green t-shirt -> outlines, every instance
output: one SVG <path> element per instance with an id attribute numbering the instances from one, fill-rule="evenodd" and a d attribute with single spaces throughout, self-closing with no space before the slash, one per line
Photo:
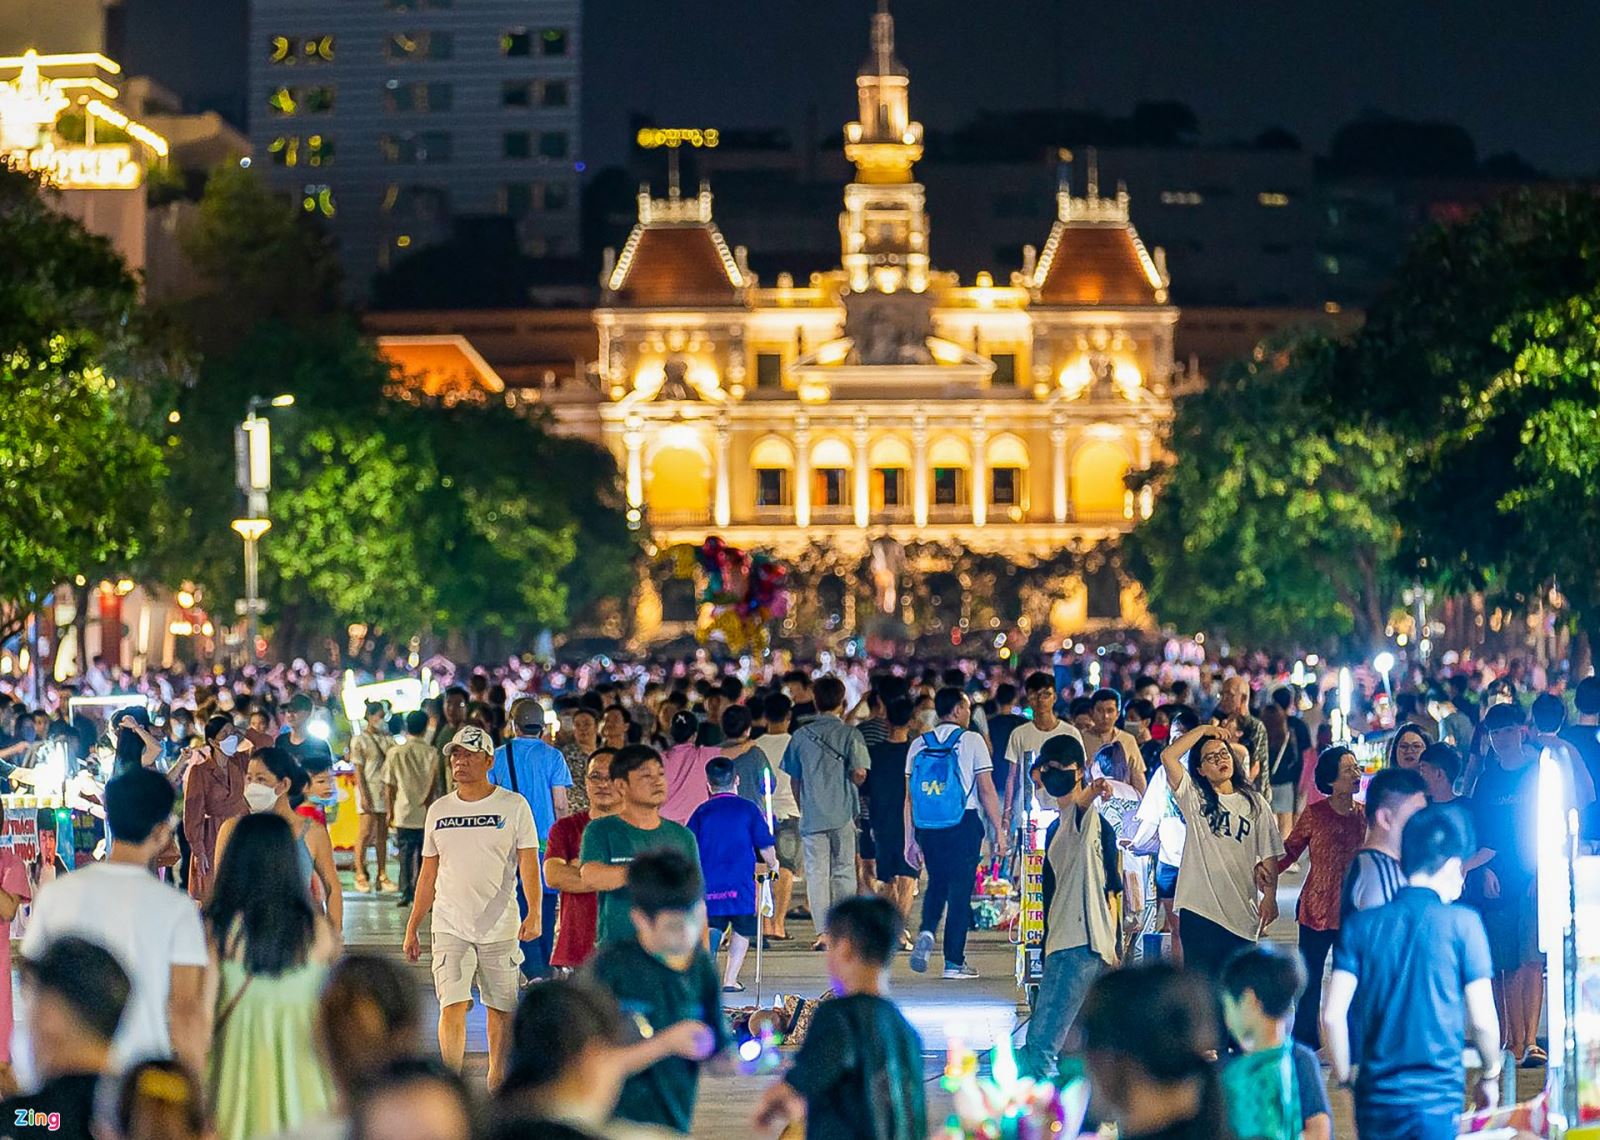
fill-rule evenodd
<path id="1" fill-rule="evenodd" d="M 707 952 L 698 949 L 685 971 L 676 970 L 645 950 L 631 936 L 600 947 L 587 969 L 589 977 L 613 992 L 628 1028 L 643 1038 L 684 1020 L 704 1022 L 715 1034 L 715 1056 L 731 1043 L 721 1004 L 721 982 Z M 626 1080 L 614 1114 L 619 1119 L 667 1128 L 687 1135 L 693 1123 L 700 1063 L 677 1057 L 667 1057 Z"/>
<path id="2" fill-rule="evenodd" d="M 699 868 L 698 845 L 691 832 L 680 824 L 663 819 L 655 830 L 637 829 L 617 815 L 591 821 L 584 831 L 579 855 L 580 861 L 626 866 L 646 850 L 665 848 L 683 853 Z M 625 887 L 599 894 L 596 946 L 633 936 L 629 891 Z"/>

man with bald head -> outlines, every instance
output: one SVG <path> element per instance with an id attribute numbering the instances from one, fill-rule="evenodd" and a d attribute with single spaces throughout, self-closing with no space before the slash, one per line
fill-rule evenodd
<path id="1" fill-rule="evenodd" d="M 1213 721 L 1230 731 L 1231 739 L 1244 747 L 1248 756 L 1246 775 L 1252 785 L 1270 798 L 1270 776 L 1265 725 L 1250 713 L 1251 690 L 1248 679 L 1242 675 L 1235 674 L 1226 678 L 1222 683 L 1219 700 L 1212 717 Z"/>

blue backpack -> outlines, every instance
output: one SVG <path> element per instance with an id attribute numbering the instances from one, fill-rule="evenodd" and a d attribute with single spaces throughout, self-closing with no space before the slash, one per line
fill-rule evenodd
<path id="1" fill-rule="evenodd" d="M 960 823 L 966 809 L 968 790 L 960 782 L 959 743 L 964 731 L 958 728 L 942 741 L 931 729 L 921 737 L 923 748 L 913 757 L 909 788 L 912 822 L 914 827 L 924 829 L 941 829 L 953 827 Z"/>

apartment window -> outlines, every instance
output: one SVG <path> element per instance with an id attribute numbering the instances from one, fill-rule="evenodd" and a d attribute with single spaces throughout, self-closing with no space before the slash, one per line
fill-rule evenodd
<path id="1" fill-rule="evenodd" d="M 569 83 L 564 80 L 549 80 L 540 82 L 537 86 L 538 92 L 538 105 L 547 108 L 560 108 L 568 106 L 570 101 Z"/>
<path id="2" fill-rule="evenodd" d="M 511 108 L 525 108 L 534 105 L 535 83 L 528 81 L 506 81 L 502 83 L 501 106 Z"/>
<path id="3" fill-rule="evenodd" d="M 306 136 L 285 135 L 274 138 L 268 145 L 268 153 L 274 165 L 289 167 L 307 166 L 312 167 L 324 167 L 332 164 L 335 151 L 334 142 L 329 136 L 318 134 Z"/>
<path id="4" fill-rule="evenodd" d="M 967 473 L 964 468 L 936 467 L 933 471 L 934 504 L 942 506 L 964 505 L 967 501 L 966 489 Z"/>
<path id="5" fill-rule="evenodd" d="M 533 44 L 533 35 L 525 28 L 509 29 L 502 33 L 500 39 L 500 47 L 502 55 L 509 58 L 531 57 Z"/>
<path id="6" fill-rule="evenodd" d="M 385 162 L 392 164 L 433 164 L 446 163 L 451 160 L 451 134 L 441 131 L 424 131 L 404 134 L 384 134 L 380 136 L 379 145 Z"/>
<path id="7" fill-rule="evenodd" d="M 288 36 L 276 35 L 268 38 L 269 63 L 276 65 L 315 64 L 334 61 L 335 56 L 335 38 L 331 35 Z"/>
<path id="8" fill-rule="evenodd" d="M 756 507 L 777 507 L 789 505 L 789 471 L 782 468 L 759 468 L 755 470 L 756 480 Z"/>
<path id="9" fill-rule="evenodd" d="M 567 209 L 570 203 L 570 194 L 568 186 L 561 184 L 542 183 L 536 185 L 538 203 L 541 209 L 547 212 L 558 212 Z"/>
<path id="10" fill-rule="evenodd" d="M 564 29 L 544 29 L 540 36 L 540 55 L 547 57 L 562 57 L 568 55 L 568 32 Z"/>
<path id="11" fill-rule="evenodd" d="M 446 189 L 434 186 L 390 184 L 386 188 L 381 204 L 382 211 L 385 216 L 399 222 L 433 223 L 443 221 L 449 214 L 449 195 Z"/>
<path id="12" fill-rule="evenodd" d="M 538 152 L 540 157 L 550 159 L 560 159 L 568 157 L 569 141 L 567 132 L 553 131 L 540 133 L 538 145 Z"/>
<path id="13" fill-rule="evenodd" d="M 454 7 L 454 0 L 386 0 L 386 8 L 391 11 L 412 11 L 445 10 Z"/>
<path id="14" fill-rule="evenodd" d="M 782 355 L 777 353 L 757 353 L 756 358 L 756 385 L 758 389 L 775 389 L 781 387 L 782 382 L 783 360 Z"/>
<path id="15" fill-rule="evenodd" d="M 1203 201 L 1203 197 L 1198 191 L 1187 191 L 1167 190 L 1159 193 L 1160 204 L 1172 206 L 1199 206 Z"/>
<path id="16" fill-rule="evenodd" d="M 386 38 L 385 55 L 389 61 L 422 61 L 451 59 L 453 52 L 453 36 L 450 32 L 432 31 L 395 33 Z"/>
<path id="17" fill-rule="evenodd" d="M 387 111 L 398 113 L 421 113 L 449 111 L 453 105 L 453 85 L 445 82 L 406 82 L 390 79 L 385 82 L 385 106 Z"/>
<path id="18" fill-rule="evenodd" d="M 1257 194 L 1258 204 L 1264 207 L 1287 207 L 1290 202 L 1290 197 L 1287 193 L 1279 192 L 1264 192 Z"/>
<path id="19" fill-rule="evenodd" d="M 319 214 L 326 217 L 333 217 L 336 212 L 336 205 L 331 187 L 327 183 L 306 184 L 302 189 L 302 207 L 305 212 Z"/>
<path id="20" fill-rule="evenodd" d="M 503 134 L 502 154 L 505 159 L 529 159 L 532 154 L 532 143 L 529 131 L 510 131 Z"/>
<path id="21" fill-rule="evenodd" d="M 991 502 L 996 505 L 1005 506 L 1021 506 L 1021 473 L 1019 469 L 1011 467 L 996 467 L 991 471 Z"/>
<path id="22" fill-rule="evenodd" d="M 813 474 L 813 497 L 816 504 L 821 506 L 838 507 L 848 505 L 848 482 L 849 472 L 842 468 L 819 468 Z"/>
<path id="23" fill-rule="evenodd" d="M 1012 353 L 996 353 L 991 355 L 991 359 L 995 366 L 995 370 L 991 381 L 992 385 L 1010 387 L 1016 385 L 1016 355 Z"/>
<path id="24" fill-rule="evenodd" d="M 535 195 L 533 186 L 526 184 L 509 184 L 502 187 L 501 194 L 502 212 L 511 217 L 523 217 L 533 212 Z"/>
<path id="25" fill-rule="evenodd" d="M 334 110 L 335 90 L 332 86 L 296 87 L 282 86 L 272 91 L 267 100 L 269 111 L 275 116 L 289 116 L 325 113 Z"/>

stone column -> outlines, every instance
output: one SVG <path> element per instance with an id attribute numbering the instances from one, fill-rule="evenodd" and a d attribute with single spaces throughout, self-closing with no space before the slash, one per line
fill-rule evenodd
<path id="1" fill-rule="evenodd" d="M 1063 425 L 1057 424 L 1050 429 L 1050 438 L 1052 450 L 1053 519 L 1058 524 L 1067 522 L 1069 509 L 1069 488 L 1066 447 L 1067 431 Z"/>
<path id="2" fill-rule="evenodd" d="M 731 515 L 730 466 L 729 459 L 731 432 L 725 418 L 718 422 L 716 429 L 714 524 L 721 529 L 729 526 Z"/>
<path id="3" fill-rule="evenodd" d="M 973 459 L 971 473 L 972 484 L 969 488 L 969 497 L 971 501 L 972 521 L 975 526 L 982 527 L 986 523 L 988 503 L 988 468 L 987 453 L 988 431 L 981 418 L 974 426 L 971 437 Z"/>
<path id="4" fill-rule="evenodd" d="M 626 494 L 628 507 L 635 509 L 643 509 L 643 483 L 642 454 L 643 434 L 638 424 L 630 424 L 624 434 L 624 440 L 626 452 Z"/>
<path id="5" fill-rule="evenodd" d="M 863 417 L 858 417 L 854 433 L 854 516 L 856 527 L 867 528 L 870 520 L 870 474 L 868 454 L 869 434 Z"/>
<path id="6" fill-rule="evenodd" d="M 796 418 L 794 433 L 796 485 L 794 491 L 795 526 L 802 528 L 809 527 L 811 514 L 809 434 L 807 417 L 802 414 Z"/>
<path id="7" fill-rule="evenodd" d="M 929 475 L 927 449 L 927 429 L 925 416 L 919 414 L 915 417 L 912 431 L 913 447 L 913 493 L 912 500 L 914 525 L 919 528 L 927 526 L 929 509 Z"/>

